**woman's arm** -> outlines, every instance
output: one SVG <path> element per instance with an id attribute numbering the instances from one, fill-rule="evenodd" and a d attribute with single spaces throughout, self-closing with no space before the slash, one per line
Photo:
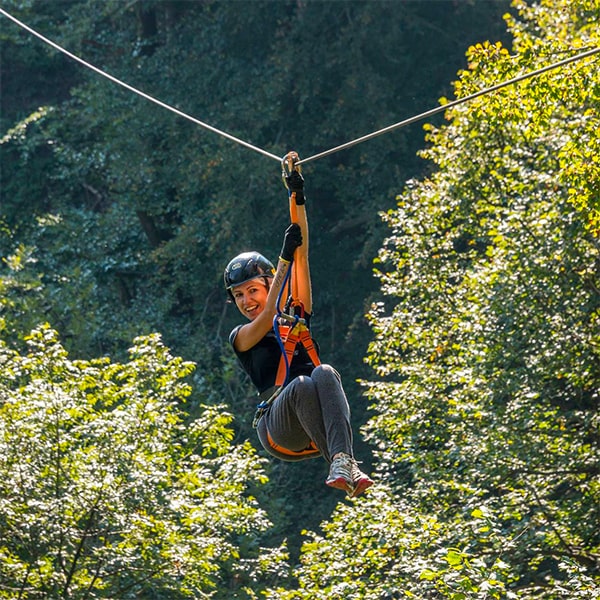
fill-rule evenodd
<path id="1" fill-rule="evenodd" d="M 302 234 L 303 244 L 295 251 L 292 269 L 292 282 L 294 294 L 294 298 L 302 302 L 306 313 L 312 313 L 312 291 L 309 262 L 309 231 L 304 192 L 304 181 L 300 173 L 295 170 L 285 179 L 290 192 L 290 216 L 292 221 L 299 224 Z"/>
<path id="2" fill-rule="evenodd" d="M 294 258 L 292 265 L 292 280 L 294 288 L 294 297 L 303 303 L 305 313 L 312 314 L 312 288 L 310 275 L 309 256 L 309 236 L 307 216 L 306 212 L 305 205 L 296 206 L 296 217 L 302 233 L 303 244 L 295 251 Z M 290 198 L 290 202 L 295 201 Z"/>

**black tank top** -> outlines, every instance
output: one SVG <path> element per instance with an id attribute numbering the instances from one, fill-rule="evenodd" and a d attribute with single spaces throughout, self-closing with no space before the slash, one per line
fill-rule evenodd
<path id="1" fill-rule="evenodd" d="M 249 376 L 254 385 L 260 393 L 270 389 L 275 385 L 276 376 L 282 354 L 274 331 L 269 331 L 255 346 L 244 352 L 239 352 L 235 349 L 234 341 L 239 329 L 244 325 L 239 325 L 230 332 L 229 340 L 243 368 Z M 302 344 L 297 344 L 291 364 L 287 382 L 301 375 L 310 375 L 315 367 Z M 313 341 L 318 354 L 318 345 Z"/>

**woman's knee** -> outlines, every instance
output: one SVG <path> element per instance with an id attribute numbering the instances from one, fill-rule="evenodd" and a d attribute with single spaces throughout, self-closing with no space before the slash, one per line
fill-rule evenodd
<path id="1" fill-rule="evenodd" d="M 318 386 L 320 381 L 326 382 L 328 381 L 332 381 L 338 384 L 341 384 L 341 377 L 337 370 L 330 365 L 326 364 L 321 364 L 314 369 L 311 375 L 311 377 L 315 382 Z"/>
<path id="2" fill-rule="evenodd" d="M 303 401 L 317 400 L 317 391 L 315 382 L 313 381 L 311 377 L 303 376 L 299 376 L 288 384 L 289 391 L 288 392 L 293 399 Z"/>

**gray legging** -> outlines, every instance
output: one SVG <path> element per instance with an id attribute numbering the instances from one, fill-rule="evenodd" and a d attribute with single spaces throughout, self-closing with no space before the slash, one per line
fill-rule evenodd
<path id="1" fill-rule="evenodd" d="M 271 455 L 286 461 L 295 461 L 322 456 L 330 463 L 334 455 L 340 452 L 352 455 L 352 434 L 350 422 L 350 409 L 342 385 L 340 376 L 334 368 L 328 365 L 320 365 L 314 369 L 310 376 L 300 376 L 291 381 L 277 397 L 260 420 L 257 427 L 258 435 L 262 445 Z M 305 452 L 313 441 L 313 451 Z M 283 452 L 276 449 L 274 445 L 284 448 Z"/>

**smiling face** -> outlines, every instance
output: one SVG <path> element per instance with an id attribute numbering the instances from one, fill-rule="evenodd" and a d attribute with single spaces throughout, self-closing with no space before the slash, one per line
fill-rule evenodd
<path id="1" fill-rule="evenodd" d="M 232 288 L 231 292 L 236 305 L 242 314 L 252 321 L 263 311 L 266 304 L 268 293 L 268 289 L 265 280 L 261 277 L 243 283 Z"/>

